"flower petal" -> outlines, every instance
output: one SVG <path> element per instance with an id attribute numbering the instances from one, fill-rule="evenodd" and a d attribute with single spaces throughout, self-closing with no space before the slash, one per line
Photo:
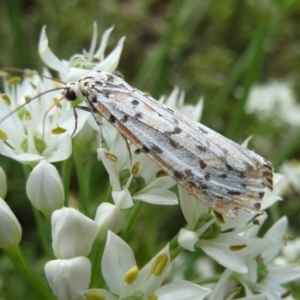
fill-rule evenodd
<path id="1" fill-rule="evenodd" d="M 122 50 L 125 37 L 122 37 L 119 41 L 117 45 L 113 51 L 102 61 L 96 66 L 95 67 L 94 69 L 98 69 L 111 73 L 115 70 L 119 62 L 120 57 Z"/>
<path id="2" fill-rule="evenodd" d="M 136 261 L 132 249 L 119 237 L 112 232 L 108 230 L 108 235 L 102 259 L 101 268 L 103 276 L 108 287 L 111 292 L 118 295 L 122 289 L 124 283 L 124 275 L 131 267 L 136 266 Z"/>
<path id="3" fill-rule="evenodd" d="M 26 192 L 30 201 L 35 208 L 43 212 L 44 214 L 49 216 L 53 211 L 62 207 L 64 202 L 64 191 L 62 182 L 59 174 L 54 166 L 48 163 L 43 159 L 31 172 L 28 178 L 26 186 Z"/>
<path id="4" fill-rule="evenodd" d="M 202 240 L 197 243 L 197 246 L 201 248 L 206 254 L 216 260 L 218 263 L 231 270 L 242 274 L 246 274 L 248 270 L 247 267 L 241 259 L 235 254 L 227 248 L 225 247 L 212 246 L 212 245 L 207 243 L 207 246 L 205 241 Z"/>
<path id="5" fill-rule="evenodd" d="M 168 299 L 177 300 L 200 300 L 206 298 L 204 297 L 210 293 L 211 293 L 211 289 L 202 287 L 196 284 L 186 281 L 178 281 L 176 282 L 172 282 L 163 286 L 158 289 L 155 293 L 159 300 L 170 300 Z"/>
<path id="6" fill-rule="evenodd" d="M 42 29 L 40 37 L 38 50 L 41 58 L 48 67 L 59 72 L 66 72 L 67 67 L 58 59 L 50 49 L 48 46 L 48 39 L 46 33 L 46 26 L 43 26 Z"/>
<path id="7" fill-rule="evenodd" d="M 91 264 L 89 260 L 85 257 L 77 257 L 70 259 L 61 259 L 49 261 L 45 266 L 45 272 L 48 282 L 56 297 L 60 300 L 78 300 L 81 292 L 88 289 L 91 275 Z"/>
<path id="8" fill-rule="evenodd" d="M 54 254 L 58 258 L 70 258 L 78 256 L 87 256 L 89 253 L 96 238 L 98 234 L 99 229 L 96 223 L 81 213 L 77 210 L 73 208 L 68 208 L 64 207 L 63 209 L 57 210 L 53 213 L 51 218 L 52 234 L 52 246 Z"/>

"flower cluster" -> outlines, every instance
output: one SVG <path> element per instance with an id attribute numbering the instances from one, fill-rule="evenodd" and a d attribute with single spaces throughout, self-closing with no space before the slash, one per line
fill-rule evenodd
<path id="1" fill-rule="evenodd" d="M 24 261 L 19 245 L 22 237 L 21 225 L 5 200 L 7 192 L 7 179 L 4 171 L 0 166 L 0 245 L 14 261 L 41 299 L 59 299 L 63 300 L 122 299 L 232 299 L 240 296 L 244 299 L 279 299 L 284 296 L 288 299 L 294 299 L 282 285 L 300 278 L 300 267 L 291 260 L 284 250 L 287 244 L 288 218 L 282 217 L 265 233 L 261 236 L 261 228 L 269 217 L 265 210 L 284 197 L 287 189 L 293 188 L 299 194 L 299 164 L 285 163 L 281 170 L 284 176 L 275 173 L 275 187 L 273 192 L 266 192 L 262 202 L 262 211 L 259 215 L 240 210 L 238 219 L 232 220 L 216 213 L 181 188 L 152 161 L 131 144 L 105 119 L 101 119 L 104 146 L 93 149 L 108 175 L 110 188 L 109 196 L 94 207 L 94 218 L 71 205 L 70 195 L 66 198 L 66 185 L 54 163 L 65 161 L 72 155 L 72 138 L 76 137 L 73 146 L 89 147 L 85 141 L 99 129 L 88 112 L 79 110 L 75 119 L 71 103 L 61 100 L 62 83 L 52 80 L 49 71 L 45 68 L 41 77 L 34 71 L 26 71 L 23 79 L 3 73 L 3 90 L 0 103 L 0 153 L 31 167 L 26 186 L 26 194 L 33 207 L 44 215 L 44 221 L 51 223 L 52 249 L 55 259 L 49 260 L 43 268 L 52 294 L 38 277 Z M 187 225 L 181 228 L 176 236 L 157 253 L 148 258 L 148 263 L 140 269 L 135 256 L 138 246 L 133 244 L 133 249 L 124 241 L 137 220 L 140 204 L 170 206 L 179 204 Z M 103 55 L 113 28 L 106 29 L 97 50 L 97 27 L 94 23 L 92 41 L 89 51 L 73 55 L 69 61 L 58 59 L 49 47 L 45 26 L 42 30 L 39 45 L 39 53 L 46 66 L 58 72 L 61 81 L 74 81 L 91 70 L 98 69 L 112 72 L 117 68 L 125 37 L 121 38 L 108 56 Z M 169 97 L 162 97 L 160 101 L 189 118 L 198 121 L 202 116 L 203 98 L 195 105 L 184 105 L 184 92 L 175 87 Z M 255 111 L 254 102 L 249 100 L 247 108 L 249 112 Z M 253 91 L 250 98 L 256 98 Z M 31 100 L 38 95 L 38 99 Z"/>

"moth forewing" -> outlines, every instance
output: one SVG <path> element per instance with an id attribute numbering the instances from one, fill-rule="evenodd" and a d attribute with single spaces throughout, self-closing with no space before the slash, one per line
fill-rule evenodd
<path id="1" fill-rule="evenodd" d="M 265 188 L 273 189 L 273 171 L 270 163 L 260 156 L 226 138 L 205 126 L 189 119 L 176 112 L 142 92 L 132 87 L 120 78 L 102 71 L 93 71 L 79 80 L 77 84 L 70 84 L 69 88 L 74 89 L 77 94 L 82 95 L 90 108 L 103 116 L 125 137 L 140 149 L 178 183 L 205 204 L 221 214 L 235 219 L 240 208 L 259 212 Z"/>

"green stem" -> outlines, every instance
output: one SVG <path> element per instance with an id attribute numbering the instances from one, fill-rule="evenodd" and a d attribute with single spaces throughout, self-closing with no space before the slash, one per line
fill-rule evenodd
<path id="1" fill-rule="evenodd" d="M 50 242 L 51 238 L 50 237 L 51 228 L 50 230 L 50 222 L 48 222 L 48 219 L 45 219 L 41 212 L 33 208 L 33 210 L 40 238 L 41 239 L 44 250 L 48 257 L 53 257 L 53 254 L 51 250 L 52 248 Z"/>
<path id="2" fill-rule="evenodd" d="M 101 260 L 103 253 L 105 244 L 104 241 L 101 241 L 97 239 L 94 244 L 90 255 L 90 259 L 92 264 L 92 271 L 91 275 L 90 288 L 96 288 L 103 287 L 104 283 L 104 279 L 101 275 L 101 270 L 100 268 L 101 264 Z"/>
<path id="3" fill-rule="evenodd" d="M 260 69 L 263 58 L 264 52 L 264 44 L 269 34 L 272 27 L 269 20 L 265 20 L 259 27 L 255 33 L 251 42 L 250 49 L 247 59 L 246 66 L 246 70 L 242 85 L 243 93 L 241 97 L 237 102 L 235 106 L 234 112 L 231 119 L 226 131 L 226 136 L 232 139 L 235 139 L 242 126 L 243 119 L 244 115 L 244 106 L 248 96 L 250 88 L 255 80 Z"/>
<path id="4" fill-rule="evenodd" d="M 221 274 L 217 274 L 219 275 L 212 276 L 208 278 L 201 279 L 195 282 L 196 284 L 201 285 L 205 284 L 214 283 L 218 282 L 221 277 Z"/>
<path id="5" fill-rule="evenodd" d="M 170 258 L 171 256 L 171 261 L 172 261 L 182 253 L 186 250 L 180 246 L 179 246 L 171 253 Z"/>
<path id="6" fill-rule="evenodd" d="M 156 89 L 153 95 L 156 96 L 166 80 L 165 75 L 166 67 L 165 65 L 169 48 L 173 39 L 175 33 L 178 27 L 180 18 L 177 17 L 180 12 L 182 6 L 185 2 L 180 0 L 176 0 L 172 2 L 171 9 L 169 16 L 170 16 L 168 23 L 169 24 L 168 31 L 160 41 L 157 45 L 152 56 L 150 57 L 140 69 L 132 86 L 136 86 L 140 88 L 144 87 L 145 83 L 147 82 L 149 77 L 156 79 L 153 85 Z M 163 84 L 159 81 L 163 79 Z M 158 87 L 155 85 L 158 84 Z M 155 76 L 152 75 L 155 74 Z"/>
<path id="7" fill-rule="evenodd" d="M 50 290 L 44 283 L 39 276 L 36 275 L 33 271 L 29 264 L 25 259 L 23 256 L 19 247 L 12 247 L 4 250 L 13 263 L 17 268 L 30 285 L 32 289 L 32 292 L 36 295 L 38 299 L 52 300 L 56 299 L 55 298 Z"/>
<path id="8" fill-rule="evenodd" d="M 141 201 L 136 201 L 134 206 L 132 210 L 131 210 L 128 219 L 127 217 L 127 222 L 123 230 L 121 235 L 122 239 L 126 241 L 129 237 L 133 227 L 140 214 L 140 212 L 142 208 L 144 203 Z"/>
<path id="9" fill-rule="evenodd" d="M 51 251 L 50 240 L 49 232 L 50 233 L 49 223 L 45 223 L 49 220 L 46 221 L 38 210 L 33 207 L 32 206 L 34 216 L 38 230 L 40 238 L 42 241 L 43 248 L 45 253 L 50 257 L 54 256 L 53 255 Z M 23 171 L 26 182 L 28 178 L 28 177 L 30 173 L 30 168 L 27 166 L 23 165 Z"/>
<path id="10" fill-rule="evenodd" d="M 271 160 L 274 168 L 276 168 L 288 157 L 295 151 L 299 148 L 300 140 L 300 131 L 298 130 L 297 130 L 292 138 L 279 149 Z"/>
<path id="11" fill-rule="evenodd" d="M 88 181 L 85 175 L 82 158 L 83 156 L 83 151 L 82 147 L 76 147 L 75 145 L 75 148 L 73 152 L 73 156 L 75 164 L 76 171 L 78 183 L 79 184 L 80 196 L 80 200 L 81 206 L 83 213 L 87 216 L 89 216 L 89 206 L 88 199 L 89 201 L 88 192 Z"/>
<path id="12" fill-rule="evenodd" d="M 70 156 L 68 159 L 62 162 L 61 167 L 61 176 L 64 188 L 65 200 L 65 206 L 68 206 L 69 204 L 69 192 L 70 178 L 72 166 L 72 160 Z"/>

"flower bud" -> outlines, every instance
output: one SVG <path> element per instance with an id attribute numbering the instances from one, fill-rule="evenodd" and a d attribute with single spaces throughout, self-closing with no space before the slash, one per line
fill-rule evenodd
<path id="1" fill-rule="evenodd" d="M 125 217 L 123 213 L 121 212 L 117 206 L 110 203 L 105 202 L 100 204 L 97 210 L 95 218 L 95 222 L 98 224 L 99 230 L 98 236 L 101 240 L 105 240 L 107 236 L 107 231 L 110 230 L 115 233 L 117 234 L 123 227 L 125 222 Z"/>
<path id="2" fill-rule="evenodd" d="M 89 260 L 85 257 L 78 257 L 70 259 L 60 259 L 49 261 L 45 266 L 45 273 L 49 284 L 54 293 L 58 300 L 75 300 L 79 299 L 81 292 L 88 289 L 91 275 L 91 264 Z"/>
<path id="3" fill-rule="evenodd" d="M 198 240 L 199 240 L 198 236 L 195 232 L 181 228 L 179 232 L 178 239 L 178 244 L 185 249 L 186 249 L 190 251 L 195 251 L 195 245 Z"/>
<path id="4" fill-rule="evenodd" d="M 27 181 L 26 190 L 28 197 L 32 204 L 35 208 L 41 211 L 46 215 L 51 215 L 53 211 L 58 209 L 62 207 L 64 202 L 64 191 L 62 182 L 59 174 L 54 166 L 44 160 L 42 160 L 31 172 L 29 176 Z"/>
<path id="5" fill-rule="evenodd" d="M 2 248 L 6 248 L 14 246 L 17 246 L 21 240 L 22 234 L 22 229 L 20 225 L 20 224 L 12 211 L 5 201 L 1 198 L 0 199 L 0 247 Z"/>
<path id="6" fill-rule="evenodd" d="M 2 168 L 1 166 L 0 168 L 0 197 L 4 199 L 6 195 L 7 191 L 7 182 L 6 175 L 3 169 Z"/>
<path id="7" fill-rule="evenodd" d="M 95 222 L 84 215 L 77 210 L 73 208 L 68 208 L 64 207 L 63 209 L 57 210 L 53 213 L 51 218 L 52 232 L 52 245 L 54 253 L 57 258 L 70 258 L 78 256 L 87 256 L 91 249 L 94 241 L 97 236 L 99 230 L 98 226 Z"/>

